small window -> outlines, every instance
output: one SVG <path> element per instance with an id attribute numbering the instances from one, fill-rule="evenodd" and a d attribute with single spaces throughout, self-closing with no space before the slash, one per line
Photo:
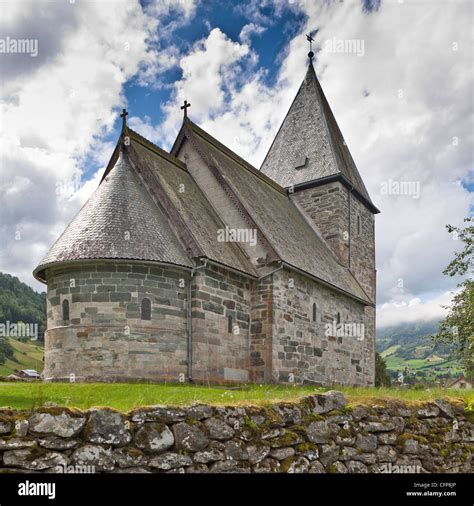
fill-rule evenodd
<path id="1" fill-rule="evenodd" d="M 317 308 L 316 303 L 313 303 L 313 308 L 312 319 L 314 323 L 316 321 L 317 313 Z"/>
<path id="2" fill-rule="evenodd" d="M 62 307 L 63 318 L 61 318 L 65 321 L 69 321 L 70 317 L 69 302 L 68 300 L 63 300 Z"/>
<path id="3" fill-rule="evenodd" d="M 151 302 L 149 298 L 144 298 L 141 303 L 141 319 L 144 320 L 151 320 Z"/>
<path id="4" fill-rule="evenodd" d="M 361 231 L 360 221 L 360 217 L 358 214 L 357 219 L 357 234 L 360 235 Z"/>
<path id="5" fill-rule="evenodd" d="M 228 333 L 233 333 L 233 319 L 231 315 L 229 315 L 228 318 Z"/>
<path id="6" fill-rule="evenodd" d="M 341 317 L 339 311 L 337 314 L 337 324 L 340 324 L 341 322 Z"/>

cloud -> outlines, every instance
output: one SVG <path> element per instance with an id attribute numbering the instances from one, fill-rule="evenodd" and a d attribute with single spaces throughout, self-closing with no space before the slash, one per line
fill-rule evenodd
<path id="1" fill-rule="evenodd" d="M 377 328 L 383 328 L 389 326 L 405 323 L 412 323 L 420 321 L 429 321 L 443 319 L 446 315 L 448 311 L 442 307 L 449 305 L 454 295 L 454 292 L 445 292 L 426 301 L 422 302 L 420 298 L 416 297 L 403 301 L 398 302 L 394 301 L 385 303 L 377 308 Z"/>
<path id="2" fill-rule="evenodd" d="M 2 194 L 2 208 L 0 212 L 0 270 L 14 273 L 23 280 L 37 287 L 30 272 L 82 205 L 98 182 L 98 172 L 83 185 L 82 178 L 90 161 L 103 166 L 111 153 L 111 144 L 103 139 L 111 131 L 117 115 L 116 108 L 124 104 L 123 87 L 150 58 L 146 41 L 156 23 L 142 11 L 139 2 L 117 0 L 111 16 L 110 2 L 44 3 L 27 4 L 21 1 L 22 9 L 18 11 L 12 3 L 2 5 L 2 12 L 14 9 L 7 17 L 8 25 L 3 32 L 39 38 L 39 53 L 32 66 L 22 66 L 22 55 L 1 55 L 3 63 L 7 57 L 19 63 L 20 69 L 17 74 L 10 73 L 2 85 L 1 115 L 3 124 L 9 127 L 2 132 L 0 142 L 0 190 Z M 49 29 L 35 30 L 44 21 Z M 42 50 L 48 54 L 42 57 Z"/>
<path id="3" fill-rule="evenodd" d="M 239 37 L 240 41 L 244 44 L 250 45 L 251 41 L 251 37 L 254 35 L 260 35 L 266 31 L 266 27 L 252 23 L 244 25 L 240 32 Z"/>

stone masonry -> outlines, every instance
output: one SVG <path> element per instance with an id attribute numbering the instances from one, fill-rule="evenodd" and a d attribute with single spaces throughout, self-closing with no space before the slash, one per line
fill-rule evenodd
<path id="1" fill-rule="evenodd" d="M 349 406 L 342 393 L 333 391 L 304 398 L 297 402 L 282 402 L 266 406 L 214 406 L 198 404 L 187 407 L 152 406 L 122 413 L 109 409 L 92 409 L 84 411 L 55 407 L 43 407 L 30 411 L 0 410 L 0 473 L 278 473 L 472 473 L 472 447 L 474 440 L 474 424 L 461 403 L 442 400 L 421 404 L 379 400 L 370 407 L 356 403 Z"/>

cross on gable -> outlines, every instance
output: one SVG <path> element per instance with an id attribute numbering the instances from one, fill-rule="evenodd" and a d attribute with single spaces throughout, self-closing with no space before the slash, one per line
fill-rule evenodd
<path id="1" fill-rule="evenodd" d="M 122 114 L 120 116 L 122 119 L 122 128 L 124 129 L 126 126 L 126 116 L 128 115 L 128 111 L 127 113 L 126 109 L 123 109 Z"/>
<path id="2" fill-rule="evenodd" d="M 191 104 L 186 101 L 188 100 L 184 100 L 184 105 L 179 108 L 183 110 L 184 110 L 184 116 L 186 119 L 187 115 L 187 108 L 191 106 Z"/>
<path id="3" fill-rule="evenodd" d="M 314 40 L 314 39 L 310 34 L 306 34 L 306 38 L 310 45 L 310 50 L 308 54 L 309 57 L 311 62 L 312 62 L 312 58 L 314 57 L 314 54 L 312 50 L 312 43 Z"/>

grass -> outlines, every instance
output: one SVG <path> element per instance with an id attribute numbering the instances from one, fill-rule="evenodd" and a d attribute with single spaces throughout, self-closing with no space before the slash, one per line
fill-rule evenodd
<path id="1" fill-rule="evenodd" d="M 34 341 L 24 343 L 14 338 L 7 338 L 14 350 L 14 354 L 13 359 L 6 359 L 5 363 L 0 365 L 0 375 L 5 376 L 12 374 L 15 370 L 30 369 L 34 369 L 40 373 L 43 369 L 43 361 L 44 349 L 42 345 Z"/>
<path id="2" fill-rule="evenodd" d="M 41 406 L 48 401 L 53 402 L 57 405 L 85 409 L 102 406 L 108 406 L 121 411 L 127 411 L 136 407 L 158 404 L 174 406 L 189 405 L 195 402 L 217 405 L 242 404 L 265 405 L 278 401 L 295 401 L 308 395 L 331 389 L 306 386 L 265 385 L 248 385 L 233 388 L 172 384 L 132 384 L 118 383 L 114 384 L 94 383 L 83 384 L 57 383 L 0 383 L 0 407 L 9 407 L 17 409 L 30 409 Z M 390 400 L 400 400 L 409 403 L 432 400 L 449 396 L 458 399 L 472 409 L 474 402 L 474 391 L 467 391 L 438 389 L 424 390 L 404 390 L 392 388 L 333 388 L 344 392 L 350 404 L 374 404 Z"/>

